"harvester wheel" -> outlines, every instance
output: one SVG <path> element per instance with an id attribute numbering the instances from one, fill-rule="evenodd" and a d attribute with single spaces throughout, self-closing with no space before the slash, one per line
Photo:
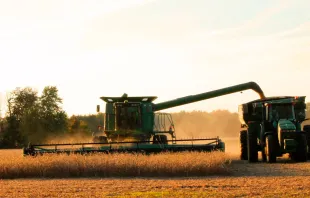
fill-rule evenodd
<path id="1" fill-rule="evenodd" d="M 247 141 L 247 130 L 244 130 L 240 131 L 240 140 L 241 152 L 240 159 L 243 160 L 248 160 L 248 156 Z"/>
<path id="2" fill-rule="evenodd" d="M 256 128 L 257 130 L 256 124 L 250 124 L 247 133 L 247 138 L 248 156 L 248 162 L 257 162 L 258 160 L 258 152 L 257 139 L 257 135 Z"/>
<path id="3" fill-rule="evenodd" d="M 306 162 L 307 160 L 307 139 L 305 134 L 299 134 L 299 136 L 297 136 L 297 146 L 296 151 L 297 152 L 293 153 L 293 157 L 295 161 L 300 162 Z"/>
<path id="4" fill-rule="evenodd" d="M 168 144 L 168 140 L 166 135 L 154 135 L 153 138 L 153 144 Z"/>
<path id="5" fill-rule="evenodd" d="M 268 164 L 269 163 L 275 163 L 276 161 L 276 144 L 275 140 L 276 142 L 274 135 L 267 135 L 266 140 L 266 144 L 265 151 Z"/>
<path id="6" fill-rule="evenodd" d="M 93 142 L 96 143 L 108 143 L 108 140 L 106 136 L 96 136 L 93 138 Z"/>

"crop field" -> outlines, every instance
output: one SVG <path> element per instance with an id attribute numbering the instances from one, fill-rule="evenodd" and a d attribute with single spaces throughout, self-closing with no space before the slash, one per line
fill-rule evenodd
<path id="1" fill-rule="evenodd" d="M 82 177 L 163 177 L 196 176 L 224 175 L 229 173 L 227 167 L 230 162 L 229 156 L 222 152 L 199 153 L 197 152 L 173 153 L 158 154 L 150 155 L 122 153 L 116 154 L 101 154 L 103 153 L 84 155 L 50 154 L 46 154 L 42 156 L 32 157 L 31 156 L 23 157 L 20 150 L 18 151 L 7 151 L 2 153 L 2 159 L 0 162 L 0 179 L 27 178 L 59 178 Z"/>
<path id="2" fill-rule="evenodd" d="M 249 164 L 245 161 L 238 160 L 238 140 L 225 140 L 227 153 L 189 153 L 179 154 L 169 153 L 152 156 L 121 154 L 106 156 L 101 155 L 81 156 L 51 155 L 34 158 L 23 158 L 20 150 L 8 150 L 0 151 L 0 178 L 0 197 L 128 197 L 310 197 L 310 163 L 292 163 L 285 155 L 278 163 L 272 164 L 261 163 Z"/>

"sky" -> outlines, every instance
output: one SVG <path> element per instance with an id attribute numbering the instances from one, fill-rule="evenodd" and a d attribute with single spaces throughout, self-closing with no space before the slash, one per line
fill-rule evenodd
<path id="1" fill-rule="evenodd" d="M 82 0 L 52 1 L 30 0 L 26 1 L 18 0 L 0 0 L 0 84 L 1 112 L 5 112 L 5 95 L 17 87 L 32 87 L 41 92 L 45 86 L 57 86 L 60 96 L 63 100 L 63 109 L 69 114 L 96 114 L 96 105 L 100 104 L 104 111 L 104 102 L 100 100 L 100 96 L 121 96 L 124 92 L 131 96 L 157 96 L 156 103 L 194 94 L 202 93 L 246 82 L 253 81 L 260 85 L 266 96 L 289 95 L 304 95 L 310 102 L 310 2 L 306 0 L 238 0 L 232 1 L 220 0 L 216 1 L 206 0 L 189 1 L 185 0 Z M 236 93 L 165 110 L 166 112 L 189 111 L 195 110 L 212 111 L 219 109 L 225 109 L 237 113 L 238 105 L 259 98 L 255 92 L 249 90 L 241 93 Z"/>

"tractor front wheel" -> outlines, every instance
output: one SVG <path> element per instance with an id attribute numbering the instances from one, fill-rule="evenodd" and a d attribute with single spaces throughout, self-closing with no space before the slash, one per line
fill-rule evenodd
<path id="1" fill-rule="evenodd" d="M 297 138 L 297 143 L 296 152 L 293 153 L 293 159 L 298 162 L 305 162 L 307 161 L 307 157 L 308 153 L 307 152 L 307 139 L 306 134 L 299 134 L 299 136 Z"/>
<path id="2" fill-rule="evenodd" d="M 267 135 L 266 140 L 266 145 L 265 149 L 266 157 L 268 163 L 275 163 L 276 161 L 276 141 L 274 135 Z"/>

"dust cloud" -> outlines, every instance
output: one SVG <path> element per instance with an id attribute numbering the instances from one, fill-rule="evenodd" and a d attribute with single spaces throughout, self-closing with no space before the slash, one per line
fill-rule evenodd
<path id="1" fill-rule="evenodd" d="M 53 144 L 72 143 L 91 143 L 92 141 L 92 137 L 84 134 L 67 134 L 65 135 L 57 136 L 53 136 L 46 138 L 47 139 L 43 142 L 46 144 Z"/>
<path id="2" fill-rule="evenodd" d="M 237 113 L 232 113 L 226 110 L 216 110 L 218 111 L 208 112 L 197 111 L 189 112 L 185 112 L 173 113 L 172 116 L 174 121 L 174 125 L 177 137 L 210 137 L 218 137 L 216 136 L 222 137 L 233 138 L 239 136 L 240 127 L 240 123 L 239 118 Z"/>
<path id="3" fill-rule="evenodd" d="M 240 129 L 240 124 L 238 113 L 232 113 L 226 110 L 215 110 L 217 111 L 209 112 L 197 111 L 187 112 L 171 113 L 174 121 L 174 126 L 177 139 L 190 138 L 213 138 L 218 137 L 225 142 L 226 152 L 235 155 L 239 155 L 240 151 L 239 135 Z"/>

